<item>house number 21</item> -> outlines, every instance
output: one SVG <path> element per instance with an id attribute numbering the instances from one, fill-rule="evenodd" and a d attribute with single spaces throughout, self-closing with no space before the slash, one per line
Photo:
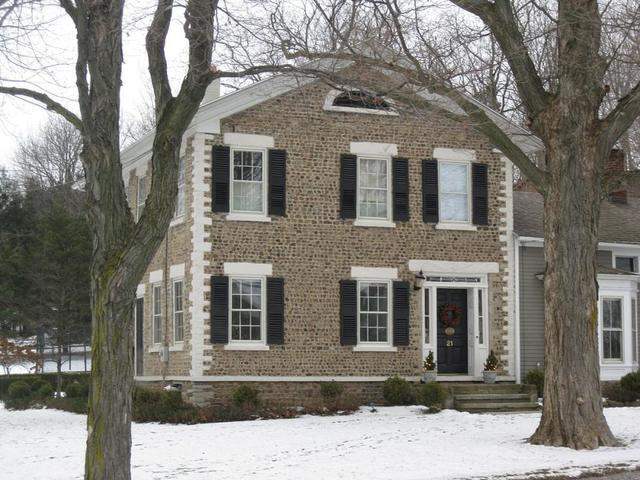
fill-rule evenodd
<path id="1" fill-rule="evenodd" d="M 453 340 L 447 340 L 446 342 L 446 346 L 449 347 L 453 347 L 454 345 Z"/>

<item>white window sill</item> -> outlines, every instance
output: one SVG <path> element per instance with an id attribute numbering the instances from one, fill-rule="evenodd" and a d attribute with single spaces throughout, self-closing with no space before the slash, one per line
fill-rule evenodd
<path id="1" fill-rule="evenodd" d="M 440 222 L 435 225 L 436 230 L 450 230 L 473 231 L 477 231 L 477 226 L 471 224 L 463 223 L 459 223 L 451 222 L 453 223 L 444 222 Z"/>
<path id="2" fill-rule="evenodd" d="M 362 219 L 357 219 L 353 222 L 354 226 L 368 227 L 391 228 L 395 228 L 396 224 L 394 222 L 386 220 Z"/>
<path id="3" fill-rule="evenodd" d="M 233 221 L 259 222 L 267 223 L 271 221 L 271 217 L 266 216 L 261 214 L 237 213 L 230 213 L 225 216 L 226 220 Z"/>
<path id="4" fill-rule="evenodd" d="M 183 342 L 176 342 L 175 344 L 169 347 L 169 351 L 173 352 L 182 351 L 183 351 L 184 347 L 184 346 Z"/>
<path id="5" fill-rule="evenodd" d="M 271 349 L 268 345 L 260 344 L 239 344 L 241 343 L 235 344 L 232 343 L 224 345 L 224 350 L 239 351 L 267 351 Z"/>
<path id="6" fill-rule="evenodd" d="M 396 352 L 398 351 L 397 347 L 392 346 L 388 345 L 379 345 L 381 346 L 373 345 L 358 345 L 352 348 L 354 352 Z"/>
<path id="7" fill-rule="evenodd" d="M 184 223 L 185 221 L 185 216 L 184 214 L 180 216 L 172 219 L 170 223 L 170 227 L 172 227 L 180 225 Z"/>

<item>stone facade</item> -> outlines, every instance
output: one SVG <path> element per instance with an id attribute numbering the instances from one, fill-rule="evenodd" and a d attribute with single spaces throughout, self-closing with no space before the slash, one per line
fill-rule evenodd
<path id="1" fill-rule="evenodd" d="M 408 271 L 409 259 L 461 262 L 490 262 L 498 265 L 498 272 L 488 274 L 489 344 L 502 361 L 502 374 L 512 374 L 512 326 L 510 322 L 509 222 L 511 178 L 511 167 L 491 146 L 488 141 L 469 126 L 434 113 L 418 116 L 401 112 L 398 116 L 326 111 L 323 106 L 330 87 L 316 81 L 222 119 L 218 133 L 191 135 L 185 142 L 187 214 L 181 223 L 172 227 L 145 275 L 144 377 L 151 381 L 163 376 L 186 384 L 190 395 L 199 402 L 221 398 L 243 379 L 260 384 L 266 395 L 288 401 L 318 392 L 315 378 L 344 377 L 370 378 L 371 382 L 345 382 L 354 396 L 379 399 L 380 380 L 395 374 L 415 378 L 422 373 L 422 293 L 411 290 L 410 309 L 410 342 L 392 352 L 361 352 L 340 344 L 339 281 L 350 278 L 351 267 L 397 268 L 399 279 L 414 283 L 415 272 Z M 223 134 L 229 132 L 273 136 L 275 148 L 287 150 L 286 217 L 272 217 L 270 222 L 231 221 L 225 215 L 211 212 L 212 146 L 223 143 Z M 272 345 L 265 351 L 238 351 L 211 344 L 210 297 L 210 276 L 223 274 L 224 262 L 248 262 L 273 264 L 273 276 L 285 278 L 285 307 L 284 345 Z M 393 228 L 355 226 L 353 220 L 340 219 L 340 155 L 350 152 L 350 142 L 397 144 L 398 156 L 408 158 L 410 218 L 408 222 L 396 222 Z M 432 157 L 435 148 L 475 150 L 476 160 L 488 166 L 488 224 L 474 231 L 440 230 L 422 220 L 421 160 Z M 151 342 L 152 302 L 149 273 L 162 269 L 165 284 L 172 265 L 184 264 L 185 296 L 185 338 L 180 351 L 173 343 L 167 314 L 171 302 L 162 303 L 166 342 L 170 347 L 169 361 L 163 365 Z M 310 382 L 278 382 L 276 377 L 310 377 Z M 129 192 L 135 200 L 136 171 L 129 172 Z M 256 381 L 256 377 L 273 377 L 274 382 Z"/>

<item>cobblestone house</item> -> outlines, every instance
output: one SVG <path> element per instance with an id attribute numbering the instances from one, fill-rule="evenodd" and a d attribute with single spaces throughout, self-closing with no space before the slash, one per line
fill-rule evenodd
<path id="1" fill-rule="evenodd" d="M 318 81 L 300 84 L 278 77 L 217 99 L 210 91 L 183 142 L 177 215 L 136 293 L 136 377 L 138 381 L 180 383 L 191 398 L 200 403 L 223 400 L 235 386 L 245 381 L 257 386 L 267 398 L 296 402 L 315 395 L 320 381 L 343 381 L 348 391 L 366 401 L 378 398 L 382 380 L 396 374 L 412 380 L 420 379 L 424 357 L 433 350 L 441 379 L 470 380 L 481 378 L 485 358 L 492 349 L 500 359 L 502 380 L 515 380 L 511 253 L 512 166 L 473 128 L 433 112 L 416 114 L 397 109 L 392 102 L 357 91 L 340 91 Z M 133 211 L 141 212 L 150 179 L 148 138 L 124 152 L 123 173 Z"/>

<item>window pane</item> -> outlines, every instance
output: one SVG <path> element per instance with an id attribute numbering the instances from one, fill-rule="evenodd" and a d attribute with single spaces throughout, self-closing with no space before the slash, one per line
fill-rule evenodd
<path id="1" fill-rule="evenodd" d="M 617 269 L 624 270 L 630 272 L 637 272 L 636 259 L 635 257 L 616 257 L 615 262 Z"/>
<path id="2" fill-rule="evenodd" d="M 387 342 L 388 338 L 388 287 L 386 283 L 378 283 L 362 282 L 359 289 L 360 297 L 360 342 Z"/>
<path id="3" fill-rule="evenodd" d="M 234 151 L 233 157 L 232 208 L 233 211 L 251 212 L 263 212 L 263 156 L 262 152 L 243 151 Z"/>
<path id="4" fill-rule="evenodd" d="M 602 303 L 603 307 L 603 315 L 602 313 L 603 321 L 603 327 L 606 328 L 610 328 L 611 326 L 611 315 L 610 300 L 605 299 Z"/>
<path id="5" fill-rule="evenodd" d="M 440 174 L 440 193 L 454 193 L 467 194 L 468 182 L 467 180 L 468 170 L 467 164 L 439 162 Z"/>
<path id="6" fill-rule="evenodd" d="M 467 195 L 442 193 L 440 196 L 440 205 L 441 211 L 440 215 L 442 220 L 457 221 L 469 221 L 468 203 L 468 199 Z"/>
<path id="7" fill-rule="evenodd" d="M 611 304 L 611 328 L 622 328 L 621 300 L 614 300 Z"/>
<path id="8" fill-rule="evenodd" d="M 430 340 L 430 304 L 429 289 L 424 289 L 424 342 L 429 344 Z"/>
<path id="9" fill-rule="evenodd" d="M 262 313 L 261 306 L 261 295 L 262 281 L 257 279 L 233 279 L 231 284 L 232 298 L 232 323 L 231 330 L 232 340 L 247 341 L 260 341 L 262 337 L 261 332 Z"/>
<path id="10" fill-rule="evenodd" d="M 384 159 L 373 159 L 361 158 L 359 161 L 359 190 L 358 194 L 359 210 L 359 216 L 367 218 L 388 218 L 387 197 L 388 175 L 388 161 Z"/>

